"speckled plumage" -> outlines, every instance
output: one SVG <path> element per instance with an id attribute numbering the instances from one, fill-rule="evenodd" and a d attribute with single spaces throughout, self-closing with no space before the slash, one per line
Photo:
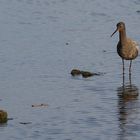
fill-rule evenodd
<path id="1" fill-rule="evenodd" d="M 135 59 L 138 55 L 138 44 L 134 41 L 131 39 L 127 38 L 127 39 L 124 45 L 121 44 L 121 41 L 119 41 L 117 47 L 117 51 L 120 57 L 126 60 L 131 60 Z"/>

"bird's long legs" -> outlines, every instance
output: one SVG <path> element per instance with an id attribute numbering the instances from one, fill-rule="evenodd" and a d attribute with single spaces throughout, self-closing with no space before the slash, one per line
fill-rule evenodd
<path id="1" fill-rule="evenodd" d="M 124 87 L 125 79 L 125 70 L 124 59 L 122 59 L 123 67 L 123 85 Z M 131 70 L 132 64 L 132 60 L 130 60 L 129 71 L 129 80 L 131 86 Z"/>
<path id="2" fill-rule="evenodd" d="M 129 75 L 131 75 L 131 70 L 132 64 L 132 60 L 130 60 L 129 71 Z M 123 75 L 125 72 L 125 68 L 124 63 L 124 59 L 122 59 L 123 67 Z"/>
<path id="3" fill-rule="evenodd" d="M 124 64 L 124 59 L 122 59 L 123 67 L 123 76 L 124 74 L 125 69 Z"/>
<path id="4" fill-rule="evenodd" d="M 124 71 L 125 71 L 124 63 L 124 59 L 122 59 L 123 67 L 123 87 L 125 84 L 125 75 Z"/>

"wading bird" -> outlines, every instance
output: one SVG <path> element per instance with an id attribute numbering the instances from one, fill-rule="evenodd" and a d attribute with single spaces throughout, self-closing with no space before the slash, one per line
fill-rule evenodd
<path id="1" fill-rule="evenodd" d="M 139 48 L 137 42 L 136 42 L 133 40 L 129 38 L 127 38 L 125 24 L 124 22 L 120 22 L 116 24 L 117 28 L 111 36 L 112 37 L 118 30 L 119 34 L 119 41 L 117 45 L 117 49 L 118 55 L 122 58 L 123 68 L 123 75 L 124 73 L 124 60 L 130 60 L 129 70 L 129 74 L 131 74 L 131 72 L 132 60 L 136 58 L 138 56 Z"/>

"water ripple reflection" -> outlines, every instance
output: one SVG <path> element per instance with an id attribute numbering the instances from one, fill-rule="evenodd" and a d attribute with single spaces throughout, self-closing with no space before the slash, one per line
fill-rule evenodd
<path id="1" fill-rule="evenodd" d="M 139 92 L 139 88 L 135 85 L 131 83 L 131 78 L 130 76 L 129 83 L 125 84 L 124 83 L 124 78 L 123 81 L 123 85 L 117 89 L 118 97 L 118 112 L 119 118 L 118 116 L 119 122 L 119 140 L 124 140 L 134 138 L 136 138 L 136 134 L 140 128 L 140 124 L 137 117 L 136 117 L 138 113 L 138 109 L 140 106 L 139 99 L 138 101 Z"/>

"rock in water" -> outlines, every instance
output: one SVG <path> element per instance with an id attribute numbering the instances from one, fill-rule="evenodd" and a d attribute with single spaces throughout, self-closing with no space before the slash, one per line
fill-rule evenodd
<path id="1" fill-rule="evenodd" d="M 100 73 L 95 73 L 87 71 L 83 71 L 78 69 L 73 69 L 71 72 L 72 77 L 73 76 L 77 76 L 81 75 L 85 78 L 91 77 L 92 76 L 96 76 L 94 75 L 99 76 L 102 74 Z"/>
<path id="2" fill-rule="evenodd" d="M 81 71 L 77 69 L 73 69 L 71 72 L 72 77 L 73 76 L 76 76 L 81 74 Z"/>
<path id="3" fill-rule="evenodd" d="M 6 111 L 2 110 L 0 110 L 0 123 L 6 123 L 8 119 L 7 118 L 8 115 Z"/>
<path id="4" fill-rule="evenodd" d="M 94 75 L 95 74 L 87 71 L 81 71 L 82 76 L 85 78 L 90 77 Z"/>

